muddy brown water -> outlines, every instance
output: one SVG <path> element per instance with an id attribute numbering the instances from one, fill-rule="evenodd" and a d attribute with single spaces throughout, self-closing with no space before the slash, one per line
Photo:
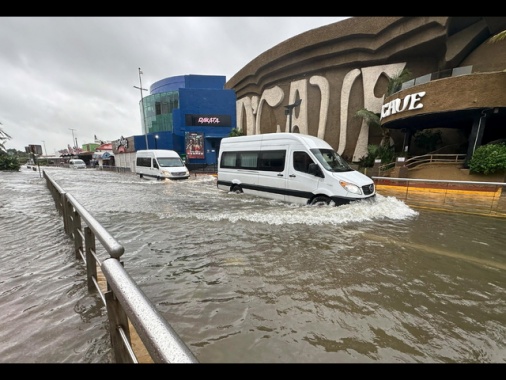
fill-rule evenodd
<path id="1" fill-rule="evenodd" d="M 217 190 L 214 176 L 201 175 L 177 182 L 149 181 L 132 175 L 88 169 L 78 171 L 51 167 L 47 172 L 73 196 L 126 248 L 122 260 L 128 272 L 202 363 L 506 363 L 506 220 L 412 209 L 398 199 L 378 195 L 378 200 L 333 208 L 296 206 Z M 23 167 L 19 173 L 0 173 L 0 305 L 3 313 L 0 322 L 0 363 L 111 363 L 107 316 L 99 298 L 87 292 L 85 268 L 74 258 L 73 249 L 42 176 Z"/>

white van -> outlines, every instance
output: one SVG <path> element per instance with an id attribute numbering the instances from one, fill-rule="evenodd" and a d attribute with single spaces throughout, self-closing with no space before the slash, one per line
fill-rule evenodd
<path id="1" fill-rule="evenodd" d="M 69 167 L 73 169 L 85 169 L 86 167 L 86 163 L 81 159 L 73 159 L 69 160 Z"/>
<path id="2" fill-rule="evenodd" d="M 371 178 L 351 168 L 345 160 L 337 154 L 331 146 L 323 140 L 313 136 L 294 133 L 269 133 L 265 134 L 222 138 L 220 148 L 217 181 L 218 189 L 230 192 L 240 192 L 297 204 L 312 205 L 333 205 L 338 206 L 353 201 L 374 198 L 376 194 L 374 182 Z"/>
<path id="3" fill-rule="evenodd" d="M 188 168 L 186 167 L 178 153 L 172 150 L 156 150 L 141 150 L 136 152 L 136 172 L 141 178 L 145 177 L 159 180 L 168 179 L 186 179 L 190 176 Z"/>

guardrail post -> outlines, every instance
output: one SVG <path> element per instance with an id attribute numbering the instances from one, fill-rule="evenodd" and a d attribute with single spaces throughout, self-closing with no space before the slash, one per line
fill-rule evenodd
<path id="1" fill-rule="evenodd" d="M 376 159 L 375 158 L 373 167 L 372 167 L 370 176 L 379 176 L 380 174 L 381 159 Z"/>
<path id="2" fill-rule="evenodd" d="M 401 178 L 407 178 L 409 177 L 408 173 L 408 169 L 405 165 L 405 157 L 397 157 L 397 159 L 395 165 L 396 169 L 398 172 L 398 177 Z"/>
<path id="3" fill-rule="evenodd" d="M 71 235 L 71 222 L 70 215 L 71 211 L 73 208 L 71 204 L 69 202 L 67 198 L 66 193 L 63 193 L 62 196 L 63 214 L 64 230 L 67 235 Z"/>
<path id="4" fill-rule="evenodd" d="M 81 228 L 81 218 L 77 210 L 73 210 L 73 217 L 72 230 L 74 241 L 75 254 L 78 259 L 82 257 L 80 252 L 82 252 L 82 237 L 80 233 Z"/>
<path id="5" fill-rule="evenodd" d="M 108 315 L 111 343 L 115 358 L 116 363 L 134 363 L 125 344 L 123 342 L 121 333 L 122 329 L 126 334 L 126 338 L 131 345 L 131 342 L 128 319 L 120 303 L 115 296 L 112 289 L 104 294 L 106 301 L 106 306 Z"/>
<path id="6" fill-rule="evenodd" d="M 85 252 L 87 272 L 87 283 L 89 292 L 93 292 L 97 290 L 92 279 L 96 278 L 98 283 L 97 272 L 97 264 L 93 252 L 96 252 L 96 246 L 95 237 L 92 231 L 89 227 L 84 227 L 85 243 Z"/>

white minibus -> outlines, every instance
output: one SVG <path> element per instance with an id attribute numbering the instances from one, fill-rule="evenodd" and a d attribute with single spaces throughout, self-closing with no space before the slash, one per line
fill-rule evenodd
<path id="1" fill-rule="evenodd" d="M 85 169 L 86 167 L 86 163 L 81 159 L 71 159 L 69 162 L 69 167 L 73 169 Z"/>
<path id="2" fill-rule="evenodd" d="M 314 136 L 292 133 L 270 133 L 263 134 L 222 138 L 220 147 L 217 180 L 217 188 L 228 192 L 244 193 L 304 205 L 330 205 L 337 206 L 354 201 L 374 198 L 376 194 L 374 182 L 371 178 L 353 169 L 349 165 L 327 142 Z"/>
<path id="3" fill-rule="evenodd" d="M 146 177 L 159 180 L 168 179 L 186 179 L 190 176 L 188 168 L 186 167 L 178 153 L 172 150 L 141 150 L 136 152 L 136 164 L 135 169 L 140 178 Z"/>

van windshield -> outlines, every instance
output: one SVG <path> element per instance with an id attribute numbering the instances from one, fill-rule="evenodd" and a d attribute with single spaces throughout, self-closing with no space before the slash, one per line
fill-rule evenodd
<path id="1" fill-rule="evenodd" d="M 165 157 L 161 158 L 157 158 L 158 164 L 159 162 L 160 167 L 180 167 L 184 166 L 184 165 L 181 159 L 176 157 Z"/>
<path id="2" fill-rule="evenodd" d="M 334 150 L 330 149 L 311 149 L 311 151 L 326 170 L 333 172 L 341 172 L 354 171 L 345 160 L 338 154 Z"/>

